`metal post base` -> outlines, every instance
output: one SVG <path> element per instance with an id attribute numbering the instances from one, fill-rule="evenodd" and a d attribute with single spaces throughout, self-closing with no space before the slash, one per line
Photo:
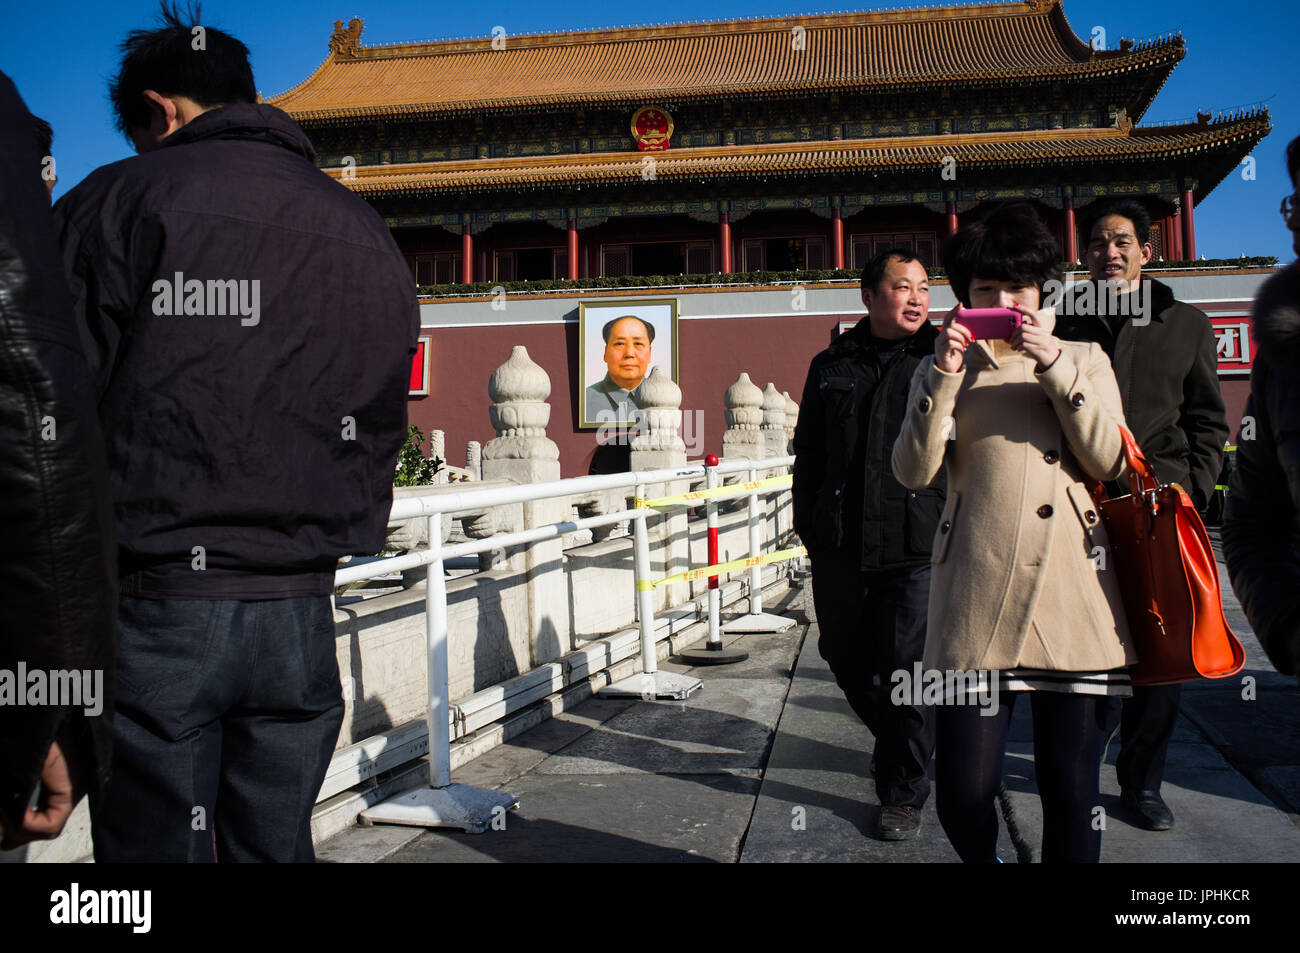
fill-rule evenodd
<path id="1" fill-rule="evenodd" d="M 716 665 L 736 663 L 748 659 L 748 653 L 724 648 L 721 642 L 715 644 L 707 643 L 704 647 L 687 649 L 676 653 L 677 657 L 697 665 Z"/>
<path id="2" fill-rule="evenodd" d="M 704 683 L 698 678 L 665 671 L 657 671 L 651 674 L 641 673 L 611 684 L 600 690 L 598 694 L 603 697 L 622 698 L 630 697 L 651 700 L 662 698 L 677 700 L 684 700 L 692 693 L 702 687 Z"/>
<path id="3" fill-rule="evenodd" d="M 743 616 L 725 624 L 721 628 L 723 632 L 749 634 L 783 632 L 797 624 L 794 620 L 767 613 L 759 613 Z"/>
<path id="4" fill-rule="evenodd" d="M 508 793 L 459 784 L 452 784 L 441 788 L 426 787 L 400 795 L 369 808 L 360 815 L 361 822 L 367 825 L 377 823 L 411 826 L 459 828 L 468 833 L 484 833 L 505 811 L 517 809 L 520 803 L 516 797 Z"/>

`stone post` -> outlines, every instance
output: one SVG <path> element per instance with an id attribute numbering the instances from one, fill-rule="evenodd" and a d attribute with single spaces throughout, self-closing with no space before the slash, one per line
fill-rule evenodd
<path id="1" fill-rule="evenodd" d="M 470 471 L 472 480 L 482 480 L 482 445 L 477 441 L 468 441 L 466 448 L 466 469 Z"/>
<path id="2" fill-rule="evenodd" d="M 724 397 L 726 427 L 722 441 L 723 456 L 728 459 L 745 458 L 758 459 L 763 456 L 764 442 L 761 434 L 763 393 L 750 379 L 748 373 L 741 373 L 737 381 L 726 390 Z"/>
<path id="3" fill-rule="evenodd" d="M 433 479 L 435 484 L 444 484 L 450 482 L 450 471 L 446 468 L 449 462 L 446 456 L 445 447 L 445 432 L 439 429 L 432 429 L 429 433 L 429 439 L 428 456 L 431 461 L 435 459 L 441 463 L 440 469 L 435 472 Z"/>
<path id="4" fill-rule="evenodd" d="M 785 398 L 786 408 L 785 427 L 789 443 L 786 453 L 793 453 L 793 440 L 795 431 L 797 426 L 799 406 L 791 397 L 788 391 L 784 391 L 781 395 Z"/>
<path id="5" fill-rule="evenodd" d="M 514 346 L 510 358 L 493 372 L 489 379 L 490 421 L 497 434 L 482 450 L 482 480 L 510 479 L 522 484 L 560 480 L 558 446 L 546 436 L 551 386 L 547 373 L 530 359 L 524 346 Z M 553 661 L 570 650 L 572 640 L 567 586 L 563 569 L 563 540 L 559 537 L 529 544 L 524 553 L 524 565 L 528 586 L 528 632 L 533 666 Z M 524 528 L 531 528 L 569 518 L 571 506 L 566 498 L 523 503 Z"/>
<path id="6" fill-rule="evenodd" d="M 686 465 L 686 447 L 680 436 L 682 391 L 668 374 L 656 365 L 639 388 L 640 427 L 631 442 L 630 467 L 633 471 L 682 467 Z M 689 539 L 685 507 L 673 507 L 663 516 L 652 516 L 648 525 L 651 550 L 652 571 L 657 578 L 689 569 Z M 689 583 L 679 583 L 654 590 L 656 611 L 664 606 L 681 604 L 689 599 Z M 690 490 L 688 481 L 647 485 L 647 497 L 669 496 Z"/>
<path id="7" fill-rule="evenodd" d="M 766 456 L 785 456 L 789 438 L 786 429 L 786 399 L 777 391 L 774 383 L 769 382 L 763 393 L 761 406 L 762 412 L 761 432 Z"/>

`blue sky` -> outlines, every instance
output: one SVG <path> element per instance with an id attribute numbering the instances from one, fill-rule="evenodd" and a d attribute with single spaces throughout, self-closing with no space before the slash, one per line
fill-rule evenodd
<path id="1" fill-rule="evenodd" d="M 1108 0 L 1066 0 L 1065 11 L 1076 33 L 1086 40 L 1100 26 L 1112 48 L 1123 35 L 1141 39 L 1181 30 L 1187 42 L 1187 54 L 1148 112 L 1145 121 L 1192 118 L 1198 109 L 1220 110 L 1264 100 L 1273 118 L 1274 130 L 1255 150 L 1256 179 L 1229 176 L 1197 210 L 1198 253 L 1209 256 L 1272 255 L 1287 263 L 1295 258 L 1277 204 L 1291 190 L 1283 160 L 1286 143 L 1300 132 L 1300 98 L 1294 73 L 1294 46 L 1300 25 L 1300 5 L 1294 0 L 1149 0 L 1125 3 Z M 536 0 L 526 3 L 503 0 L 490 4 L 436 4 L 421 0 L 350 0 L 350 6 L 333 3 L 207 0 L 202 22 L 232 32 L 250 48 L 258 87 L 267 98 L 304 80 L 322 62 L 334 19 L 364 18 L 363 45 L 491 34 L 493 26 L 503 26 L 508 34 L 705 19 L 721 19 L 860 9 L 857 4 L 766 0 L 711 2 L 620 0 Z M 11 76 L 32 111 L 50 121 L 55 131 L 55 155 L 60 179 L 56 198 L 99 165 L 132 155 L 129 145 L 112 128 L 106 86 L 116 67 L 119 43 L 130 28 L 153 26 L 156 0 L 115 0 L 114 4 L 46 0 L 13 9 L 0 36 L 0 68 Z M 922 6 L 926 3 L 876 0 L 870 9 Z"/>

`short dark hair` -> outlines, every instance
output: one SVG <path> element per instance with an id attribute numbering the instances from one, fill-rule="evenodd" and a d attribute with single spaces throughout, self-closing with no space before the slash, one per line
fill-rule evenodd
<path id="1" fill-rule="evenodd" d="M 142 94 L 147 88 L 166 94 L 183 96 L 206 108 L 239 103 L 255 103 L 257 96 L 247 46 L 228 34 L 212 27 L 203 27 L 203 49 L 194 49 L 194 28 L 199 26 L 201 6 L 197 3 L 183 15 L 175 3 L 170 5 L 163 0 L 160 15 L 161 26 L 153 30 L 132 30 L 121 45 L 123 55 L 117 76 L 109 86 L 117 130 L 128 136 L 132 129 L 148 128 L 149 112 Z"/>
<path id="2" fill-rule="evenodd" d="M 51 155 L 52 149 L 53 133 L 52 128 L 48 122 L 32 114 L 31 121 L 34 135 L 39 154 L 42 158 Z"/>
<path id="3" fill-rule="evenodd" d="M 1026 203 L 1020 202 L 1000 206 L 984 217 L 966 224 L 945 242 L 942 251 L 942 260 L 955 296 L 966 306 L 970 305 L 970 284 L 976 277 L 994 280 L 1019 282 L 1042 289 L 1048 280 L 1062 281 L 1063 275 L 1059 248 L 1055 239 L 1033 208 Z"/>
<path id="4" fill-rule="evenodd" d="M 863 268 L 861 278 L 861 289 L 864 293 L 869 290 L 874 292 L 878 287 L 884 276 L 890 259 L 897 259 L 904 264 L 920 259 L 912 250 L 899 247 L 892 247 L 878 252 L 871 258 Z"/>
<path id="5" fill-rule="evenodd" d="M 602 329 L 602 338 L 607 345 L 613 326 L 618 322 L 628 318 L 639 321 L 645 329 L 650 343 L 654 342 L 655 331 L 653 325 L 634 315 L 623 315 L 607 322 Z"/>
<path id="6" fill-rule="evenodd" d="M 1288 144 L 1286 152 L 1287 166 L 1292 185 L 1296 186 L 1300 177 L 1300 136 L 1297 136 Z"/>
<path id="7" fill-rule="evenodd" d="M 1083 218 L 1085 245 L 1091 241 L 1092 230 L 1101 219 L 1109 215 L 1116 215 L 1128 219 L 1134 226 L 1139 244 L 1145 244 L 1149 241 L 1151 224 L 1150 216 L 1145 207 L 1135 200 L 1123 199 L 1095 203 L 1085 210 Z"/>

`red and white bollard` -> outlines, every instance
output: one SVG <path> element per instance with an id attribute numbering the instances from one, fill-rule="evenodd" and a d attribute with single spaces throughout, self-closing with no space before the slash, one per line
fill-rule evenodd
<path id="1" fill-rule="evenodd" d="M 721 638 L 719 577 L 711 574 L 708 578 L 709 615 L 709 636 L 704 648 L 691 648 L 678 653 L 679 657 L 697 664 L 727 664 L 741 661 L 749 657 L 747 652 L 724 649 Z M 718 524 L 717 502 L 709 498 L 706 502 L 707 530 L 707 550 L 708 566 L 719 565 Z M 712 453 L 705 457 L 706 490 L 719 486 L 717 468 L 720 459 Z"/>

